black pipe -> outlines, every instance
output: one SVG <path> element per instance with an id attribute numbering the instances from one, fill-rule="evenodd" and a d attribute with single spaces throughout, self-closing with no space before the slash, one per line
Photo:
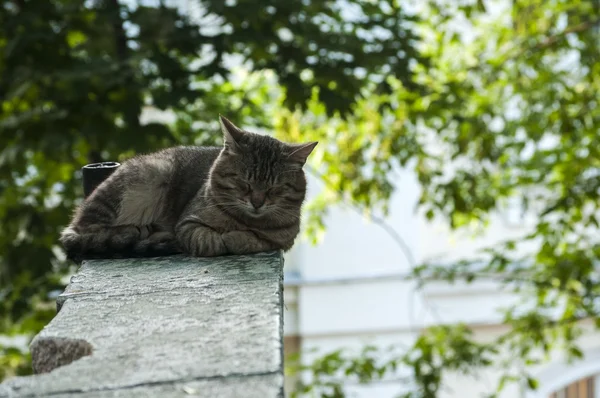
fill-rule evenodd
<path id="1" fill-rule="evenodd" d="M 120 164 L 116 162 L 104 162 L 100 163 L 95 163 L 86 165 L 82 167 L 83 180 L 84 196 L 87 197 L 92 193 L 94 189 L 113 173 Z"/>

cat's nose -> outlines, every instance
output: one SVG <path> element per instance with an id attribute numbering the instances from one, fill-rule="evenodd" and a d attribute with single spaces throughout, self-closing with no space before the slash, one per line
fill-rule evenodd
<path id="1" fill-rule="evenodd" d="M 255 209 L 258 209 L 264 205 L 266 197 L 266 194 L 263 192 L 257 192 L 255 191 L 251 193 L 250 201 L 252 205 Z"/>

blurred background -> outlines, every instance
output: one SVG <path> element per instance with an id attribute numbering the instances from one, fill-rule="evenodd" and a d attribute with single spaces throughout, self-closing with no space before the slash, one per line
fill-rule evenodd
<path id="1" fill-rule="evenodd" d="M 291 142 L 320 141 L 307 166 L 310 193 L 304 210 L 302 238 L 285 258 L 285 325 L 286 387 L 288 395 L 326 397 L 437 397 L 600 398 L 599 212 L 600 178 L 600 0 L 261 0 L 0 0 L 0 380 L 31 373 L 28 342 L 55 314 L 54 300 L 75 270 L 58 247 L 57 235 L 83 197 L 80 168 L 89 162 L 121 161 L 134 154 L 179 144 L 220 144 L 219 112 L 245 128 Z"/>

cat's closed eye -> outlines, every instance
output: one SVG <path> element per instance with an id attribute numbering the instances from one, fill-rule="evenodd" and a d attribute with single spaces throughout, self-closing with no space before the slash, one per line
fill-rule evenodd
<path id="1" fill-rule="evenodd" d="M 276 186 L 269 188 L 266 193 L 268 195 L 266 196 L 275 197 L 282 194 L 284 190 L 282 186 Z"/>
<path id="2" fill-rule="evenodd" d="M 292 193 L 299 192 L 298 188 L 296 188 L 293 184 L 287 183 L 282 183 L 284 184 L 274 186 L 270 188 L 267 192 L 267 195 L 271 197 L 275 197 L 284 195 L 287 193 Z"/>
<path id="3" fill-rule="evenodd" d="M 301 190 L 297 187 L 294 185 L 290 183 L 285 183 L 284 185 L 287 191 L 297 192 L 301 192 Z"/>
<path id="4" fill-rule="evenodd" d="M 234 172 L 225 172 L 218 175 L 222 178 L 229 178 L 234 179 L 238 177 L 238 174 Z"/>
<path id="5" fill-rule="evenodd" d="M 238 178 L 232 178 L 232 182 L 235 186 L 236 191 L 244 195 L 251 193 L 252 189 L 251 185 L 246 181 Z"/>

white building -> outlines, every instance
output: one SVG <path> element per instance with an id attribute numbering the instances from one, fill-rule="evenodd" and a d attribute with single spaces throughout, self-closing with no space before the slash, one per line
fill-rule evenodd
<path id="1" fill-rule="evenodd" d="M 323 353 L 346 347 L 360 347 L 366 344 L 384 345 L 399 344 L 410 345 L 422 327 L 438 323 L 467 322 L 481 340 L 490 339 L 506 330 L 497 309 L 511 303 L 516 298 L 489 280 L 466 285 L 431 284 L 421 291 L 402 279 L 411 268 L 407 257 L 392 237 L 377 224 L 368 222 L 352 209 L 335 206 L 326 220 L 327 232 L 322 244 L 315 246 L 305 243 L 297 244 L 287 258 L 285 280 L 285 348 L 287 353 L 315 349 Z M 522 232 L 529 225 L 516 207 L 497 214 L 486 234 L 475 239 L 466 232 L 452 232 L 442 222 L 430 223 L 414 210 L 420 186 L 413 174 L 406 172 L 401 175 L 397 192 L 392 200 L 390 217 L 385 222 L 396 230 L 409 248 L 416 263 L 429 260 L 445 262 L 469 256 L 478 248 Z M 585 356 L 584 360 L 571 365 L 562 360 L 560 352 L 552 362 L 533 370 L 540 383 L 538 390 L 533 392 L 512 384 L 504 390 L 503 398 L 600 398 L 600 333 L 590 332 L 580 339 Z M 439 398 L 475 398 L 494 391 L 500 372 L 483 370 L 475 378 L 454 375 L 447 378 Z M 402 382 L 389 380 L 368 386 L 350 385 L 349 389 L 359 397 L 380 398 L 395 397 L 402 389 Z M 310 179 L 309 196 L 314 196 L 322 188 L 317 180 Z M 294 383 L 288 379 L 288 388 Z"/>

